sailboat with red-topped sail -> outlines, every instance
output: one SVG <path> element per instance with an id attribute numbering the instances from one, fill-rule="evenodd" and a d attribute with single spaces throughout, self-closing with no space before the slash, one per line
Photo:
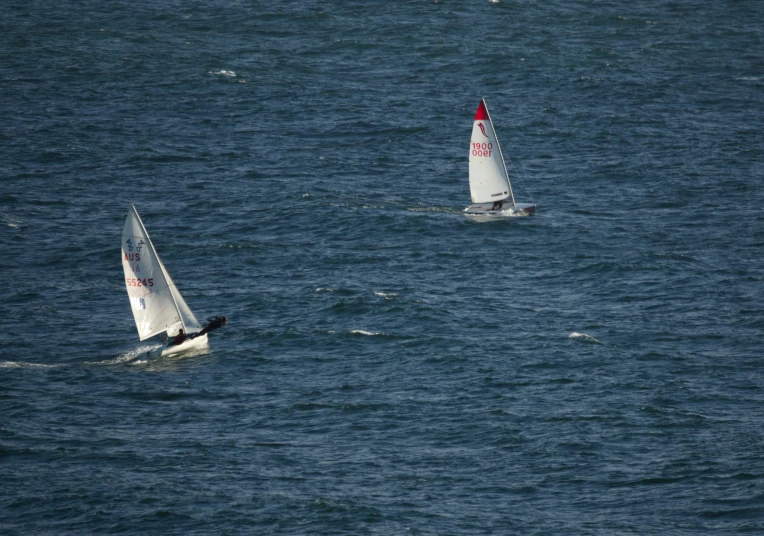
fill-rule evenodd
<path id="1" fill-rule="evenodd" d="M 517 216 L 527 216 L 535 213 L 536 205 L 532 203 L 516 203 L 503 157 L 496 134 L 484 99 L 481 99 L 473 125 L 469 154 L 469 180 L 472 204 L 464 210 L 464 214 L 478 216 L 504 215 Z"/>

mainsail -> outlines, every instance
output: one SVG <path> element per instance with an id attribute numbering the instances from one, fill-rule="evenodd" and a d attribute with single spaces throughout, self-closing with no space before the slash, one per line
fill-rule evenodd
<path id="1" fill-rule="evenodd" d="M 474 120 L 470 145 L 469 162 L 469 179 L 472 203 L 484 203 L 500 201 L 509 197 L 513 205 L 515 203 L 506 168 L 497 137 L 484 100 L 482 98 Z"/>
<path id="2" fill-rule="evenodd" d="M 146 230 L 134 206 L 132 206 L 126 220 L 122 235 L 122 260 L 125 277 L 125 282 L 140 339 L 143 340 L 166 331 L 169 336 L 175 336 L 181 328 L 188 333 L 198 331 L 202 327 L 180 294 L 157 254 Z"/>

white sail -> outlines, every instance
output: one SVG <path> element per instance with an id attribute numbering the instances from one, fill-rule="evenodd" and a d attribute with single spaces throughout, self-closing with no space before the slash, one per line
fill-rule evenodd
<path id="1" fill-rule="evenodd" d="M 187 333 L 193 333 L 203 328 L 185 301 L 169 275 L 160 260 L 160 265 L 161 265 L 165 276 L 168 282 L 170 290 L 173 296 Z"/>
<path id="2" fill-rule="evenodd" d="M 484 100 L 482 98 L 474 120 L 470 145 L 469 160 L 469 179 L 472 203 L 484 203 L 500 201 L 509 198 L 514 205 L 514 200 L 506 168 L 497 137 Z"/>
<path id="3" fill-rule="evenodd" d="M 188 332 L 200 330 L 201 326 L 181 296 L 158 256 L 135 208 L 132 204 L 126 220 L 122 236 L 122 260 L 125 277 L 125 282 L 140 339 L 143 340 L 166 331 L 169 336 L 175 336 L 181 328 Z"/>

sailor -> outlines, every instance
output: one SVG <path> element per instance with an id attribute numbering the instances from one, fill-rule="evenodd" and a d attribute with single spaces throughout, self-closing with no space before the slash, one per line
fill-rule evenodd
<path id="1" fill-rule="evenodd" d="M 180 329 L 178 334 L 174 337 L 172 341 L 169 345 L 178 345 L 180 344 L 187 338 L 185 333 L 183 329 Z"/>
<path id="2" fill-rule="evenodd" d="M 197 337 L 219 328 L 227 323 L 227 318 L 224 316 L 217 316 L 212 319 L 209 322 L 203 329 L 192 336 L 193 337 Z"/>
<path id="3" fill-rule="evenodd" d="M 492 211 L 496 211 L 501 210 L 502 206 L 503 208 L 504 200 L 500 200 L 493 203 L 493 205 L 491 209 Z"/>

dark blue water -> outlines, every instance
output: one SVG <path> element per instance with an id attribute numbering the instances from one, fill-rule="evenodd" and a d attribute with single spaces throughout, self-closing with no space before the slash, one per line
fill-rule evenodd
<path id="1" fill-rule="evenodd" d="M 762 362 L 764 251 L 764 2 L 517 1 L 295 2 L 8 2 L 0 10 L 0 270 L 6 291 L 0 303 L 0 528 L 2 534 L 471 534 L 761 534 L 764 529 L 764 383 Z M 139 342 L 123 282 L 119 240 L 130 202 L 135 204 L 163 260 L 197 317 L 227 314 L 230 324 L 212 335 L 209 352 L 148 362 L 136 358 L 160 341 Z M 482 96 L 488 103 L 519 198 L 538 202 L 538 216 L 476 223 L 459 214 L 468 203 L 467 152 L 474 113 Z"/>

